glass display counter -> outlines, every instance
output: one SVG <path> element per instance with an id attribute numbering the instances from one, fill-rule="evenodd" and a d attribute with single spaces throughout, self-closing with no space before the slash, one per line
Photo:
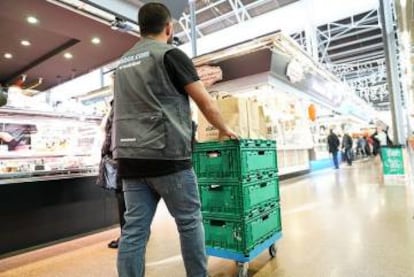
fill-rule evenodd
<path id="1" fill-rule="evenodd" d="M 96 185 L 96 180 L 102 137 L 100 130 L 101 117 L 57 113 L 8 107 L 0 109 L 0 220 L 2 224 L 0 231 L 0 256 L 12 254 L 30 248 L 94 231 L 114 225 L 118 222 L 117 204 L 114 192 L 104 190 Z"/>
<path id="2" fill-rule="evenodd" d="M 74 174 L 78 176 L 82 174 L 88 176 L 96 174 L 100 151 L 101 133 L 99 127 L 102 117 L 88 117 L 73 115 L 34 111 L 11 108 L 0 109 L 0 184 L 17 183 L 21 177 L 28 181 L 33 177 L 33 181 L 41 181 L 43 177 L 49 180 L 52 178 L 57 179 L 61 177 L 67 178 Z"/>

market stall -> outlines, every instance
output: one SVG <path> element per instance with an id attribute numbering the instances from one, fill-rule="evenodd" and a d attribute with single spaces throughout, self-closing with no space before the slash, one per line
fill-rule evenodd
<path id="1" fill-rule="evenodd" d="M 298 45 L 288 37 L 280 33 L 276 33 L 195 58 L 194 63 L 199 69 L 200 76 L 212 94 L 217 98 L 222 112 L 228 109 L 234 113 L 224 112 L 226 121 L 243 137 L 274 139 L 278 142 L 278 149 L 279 175 L 285 175 L 308 171 L 310 167 L 309 150 L 315 147 L 311 131 L 312 123 L 308 116 L 308 106 L 313 103 L 338 108 L 346 95 L 344 91 L 337 89 L 341 87 L 337 79 L 330 75 L 302 51 Z M 204 141 L 215 138 L 207 134 L 215 130 L 203 123 L 203 118 L 199 114 L 199 140 Z M 238 100 L 237 109 L 231 108 L 225 102 L 230 96 Z M 240 103 L 244 99 L 246 104 Z M 245 111 L 241 107 L 246 105 Z M 259 108 L 254 107 L 255 102 Z M 244 113 L 247 118 L 243 120 Z"/>

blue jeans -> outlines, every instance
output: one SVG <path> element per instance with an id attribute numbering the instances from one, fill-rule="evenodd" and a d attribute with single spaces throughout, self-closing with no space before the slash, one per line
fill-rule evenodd
<path id="1" fill-rule="evenodd" d="M 149 237 L 150 227 L 152 221 L 160 198 L 163 198 L 170 213 L 175 219 L 180 238 L 181 250 L 187 277 L 207 277 L 207 260 L 205 251 L 204 232 L 200 207 L 201 207 L 196 178 L 193 170 L 189 169 L 180 172 L 164 176 L 147 178 L 123 179 L 123 185 L 126 207 L 125 219 L 126 223 L 122 231 L 119 247 L 117 264 L 118 272 L 120 277 L 141 277 L 145 275 L 145 255 L 146 245 Z"/>
<path id="2" fill-rule="evenodd" d="M 348 165 L 352 165 L 352 158 L 353 160 L 352 153 L 352 149 L 350 148 L 345 148 L 345 160 L 347 161 Z"/>
<path id="3" fill-rule="evenodd" d="M 339 168 L 338 155 L 338 151 L 334 151 L 333 153 L 332 151 L 332 155 L 335 168 L 337 169 Z"/>

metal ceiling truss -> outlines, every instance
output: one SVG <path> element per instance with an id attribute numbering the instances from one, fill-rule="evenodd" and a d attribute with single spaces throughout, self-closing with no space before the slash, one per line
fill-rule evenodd
<path id="1" fill-rule="evenodd" d="M 362 14 L 356 15 L 334 22 L 318 26 L 307 26 L 304 31 L 291 35 L 312 57 L 334 73 L 342 80 L 348 83 L 357 95 L 378 107 L 387 107 L 389 101 L 386 80 L 385 54 L 378 10 L 375 9 Z M 238 23 L 247 21 L 258 15 L 256 10 L 278 0 L 259 0 L 255 1 L 233 0 L 204 0 L 198 3 L 196 13 L 198 23 L 196 29 L 197 38 L 211 33 Z M 177 21 L 175 28 L 177 37 L 183 42 L 190 41 L 191 35 L 191 23 L 189 11 L 185 11 Z M 49 0 L 47 1 L 72 3 L 89 2 L 85 0 Z M 143 2 L 136 0 L 127 0 L 128 2 L 140 6 Z"/>
<path id="2" fill-rule="evenodd" d="M 178 22 L 183 30 L 188 40 L 191 40 L 191 23 L 190 16 L 184 13 L 183 14 L 179 20 L 178 21 Z M 203 37 L 204 35 L 200 30 L 200 29 L 197 24 L 196 26 L 196 30 L 198 37 Z"/>
<path id="3" fill-rule="evenodd" d="M 332 23 L 319 27 L 315 29 L 318 48 L 319 50 L 318 61 L 324 64 L 337 63 L 338 58 L 350 58 L 346 62 L 352 60 L 352 57 L 358 57 L 353 60 L 357 61 L 360 57 L 357 52 L 371 52 L 369 51 L 378 48 L 382 45 L 379 41 L 374 46 L 368 42 L 377 40 L 381 41 L 382 37 L 380 27 L 378 23 L 378 19 L 376 19 L 377 25 L 372 25 L 373 15 L 376 10 L 374 10 L 359 20 L 354 19 L 355 16 L 350 18 L 350 22 L 348 25 L 344 24 Z M 309 52 L 311 46 L 308 45 L 305 32 L 292 34 L 292 37 Z M 361 47 L 361 43 L 365 43 L 369 45 Z M 342 50 L 347 47 L 353 49 Z"/>
<path id="4" fill-rule="evenodd" d="M 260 0 L 254 1 L 248 4 L 244 4 L 241 0 L 222 0 L 214 1 L 206 0 L 208 4 L 196 10 L 196 16 L 198 17 L 203 15 L 203 13 L 212 12 L 217 15 L 212 18 L 197 24 L 197 30 L 198 36 L 206 35 L 211 32 L 206 31 L 205 29 L 220 23 L 228 22 L 227 26 L 247 21 L 251 19 L 252 17 L 249 12 L 250 10 L 268 3 L 275 0 Z M 190 37 L 189 34 L 190 34 L 189 13 L 184 12 L 182 16 L 178 21 L 182 30 L 179 30 L 176 35 L 179 38 L 184 41 L 188 41 Z M 228 12 L 222 13 L 218 6 L 226 4 L 230 7 Z M 234 18 L 236 20 L 231 20 Z"/>
<path id="5" fill-rule="evenodd" d="M 377 10 L 372 10 L 363 14 L 351 16 L 351 17 L 314 28 L 314 32 L 313 39 L 317 39 L 318 53 L 315 58 L 339 78 L 348 84 L 353 91 L 361 98 L 377 107 L 382 109 L 389 107 L 389 95 L 386 81 L 387 77 L 386 71 L 384 46 L 382 40 L 382 33 Z M 307 38 L 308 32 L 300 32 L 292 35 L 292 38 L 296 40 L 308 53 L 312 53 L 311 46 Z"/>
<path id="6" fill-rule="evenodd" d="M 238 21 L 238 23 L 244 22 L 245 21 L 251 19 L 251 17 L 246 8 L 244 4 L 239 0 L 228 0 L 228 1 L 232 8 L 235 14 Z"/>
<path id="7" fill-rule="evenodd" d="M 352 90 L 361 98 L 370 103 L 376 104 L 380 102 L 389 101 L 386 80 L 387 76 L 386 71 L 385 58 L 379 58 L 381 59 L 367 61 L 363 62 L 335 64 L 329 64 L 328 69 L 349 85 Z"/>
<path id="8" fill-rule="evenodd" d="M 347 23 L 338 23 L 334 22 L 317 28 L 317 34 L 319 49 L 321 55 L 319 61 L 323 63 L 330 63 L 336 56 L 352 56 L 361 51 L 365 52 L 371 47 L 352 47 L 352 50 L 340 51 L 340 48 L 348 47 L 362 43 L 359 35 L 371 31 L 378 30 L 381 35 L 377 10 L 373 10 L 365 14 L 362 18 L 357 15 L 350 17 Z M 366 41 L 372 40 L 372 37 L 367 37 L 361 38 Z M 346 44 L 340 43 L 344 40 Z M 359 39 L 349 39 L 353 37 Z"/>

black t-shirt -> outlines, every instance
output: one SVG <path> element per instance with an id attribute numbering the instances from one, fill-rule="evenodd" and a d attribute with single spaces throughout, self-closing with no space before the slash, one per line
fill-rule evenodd
<path id="1" fill-rule="evenodd" d="M 171 174 L 191 168 L 191 160 L 152 160 L 130 159 L 118 159 L 118 176 L 122 178 L 155 177 Z M 166 70 L 171 81 L 180 94 L 186 94 L 184 87 L 187 85 L 199 80 L 199 78 L 195 68 L 192 62 L 185 53 L 178 49 L 172 49 L 165 54 L 164 63 Z"/>

